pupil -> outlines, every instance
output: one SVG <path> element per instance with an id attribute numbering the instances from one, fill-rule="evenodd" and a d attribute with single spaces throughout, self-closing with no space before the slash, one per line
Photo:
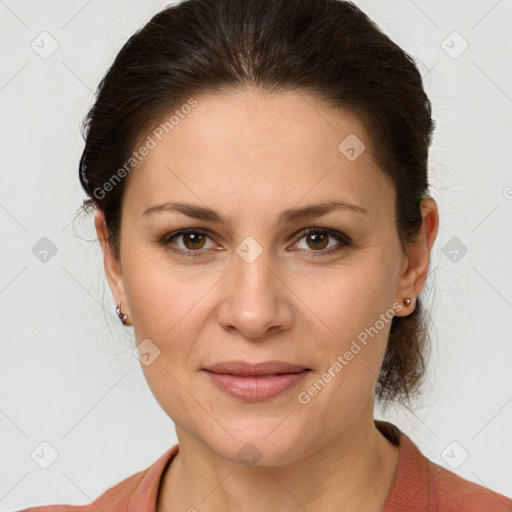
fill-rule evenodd
<path id="1" fill-rule="evenodd" d="M 197 240 L 191 242 L 192 246 L 192 248 L 196 248 L 195 246 L 198 242 L 202 236 L 201 234 L 187 234 L 185 238 L 185 240 L 195 239 L 194 238 Z"/>
<path id="2" fill-rule="evenodd" d="M 324 234 L 318 234 L 314 235 L 309 235 L 311 238 L 316 239 L 318 237 L 324 237 L 324 238 L 325 239 L 325 236 Z M 324 248 L 325 244 L 326 243 L 322 244 L 321 245 L 323 246 L 318 248 Z M 317 243 L 318 241 L 319 240 L 314 240 L 313 243 Z M 324 242 L 326 241 L 324 240 Z"/>

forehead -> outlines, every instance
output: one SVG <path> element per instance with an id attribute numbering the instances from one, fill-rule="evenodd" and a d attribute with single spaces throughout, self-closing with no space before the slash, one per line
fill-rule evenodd
<path id="1" fill-rule="evenodd" d="M 304 198 L 305 203 L 320 199 L 343 199 L 373 210 L 389 206 L 384 203 L 394 200 L 391 185 L 376 165 L 368 135 L 359 119 L 351 113 L 300 92 L 284 92 L 272 94 L 243 90 L 195 97 L 195 107 L 184 110 L 173 118 L 174 123 L 166 123 L 179 107 L 169 114 L 160 127 L 145 135 L 152 140 L 151 149 L 130 175 L 130 183 L 125 192 L 133 206 L 141 210 L 155 203 L 180 199 L 199 199 L 235 202 L 239 207 L 259 202 L 261 208 L 277 206 L 276 201 L 293 204 Z"/>

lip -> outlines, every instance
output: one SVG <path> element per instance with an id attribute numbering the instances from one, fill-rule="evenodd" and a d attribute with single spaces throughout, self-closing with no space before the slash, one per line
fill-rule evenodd
<path id="1" fill-rule="evenodd" d="M 242 361 L 225 361 L 208 367 L 203 370 L 207 375 L 212 383 L 230 396 L 247 401 L 260 401 L 270 399 L 297 385 L 311 370 L 302 366 L 280 361 L 270 361 L 259 363 L 250 363 Z"/>
<path id="2" fill-rule="evenodd" d="M 250 376 L 271 375 L 297 373 L 309 368 L 298 365 L 281 361 L 267 361 L 259 363 L 253 363 L 237 360 L 231 360 L 222 362 L 206 367 L 205 370 L 219 374 L 227 374 L 243 376 Z"/>

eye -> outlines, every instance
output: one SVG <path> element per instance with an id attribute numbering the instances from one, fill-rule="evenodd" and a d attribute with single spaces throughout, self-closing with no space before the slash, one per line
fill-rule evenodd
<path id="1" fill-rule="evenodd" d="M 186 257 L 195 257 L 203 255 L 202 249 L 204 249 L 204 243 L 207 238 L 211 238 L 211 233 L 207 230 L 197 229 L 187 229 L 165 235 L 160 241 L 162 245 L 168 248 L 172 251 L 181 254 Z M 180 237 L 183 241 L 184 248 L 177 247 L 171 243 L 175 239 L 180 239 Z"/>
<path id="2" fill-rule="evenodd" d="M 305 238 L 306 248 L 292 249 L 309 253 L 313 257 L 329 255 L 338 252 L 343 248 L 350 247 L 352 243 L 351 239 L 345 234 L 335 230 L 326 228 L 309 228 L 300 232 L 296 239 L 295 244 Z M 191 228 L 165 235 L 159 242 L 163 246 L 174 252 L 186 257 L 199 257 L 204 255 L 209 248 L 205 246 L 205 240 L 213 238 L 213 234 L 208 230 Z M 339 243 L 334 246 L 329 247 L 328 241 L 329 237 L 336 239 Z M 180 247 L 172 243 L 175 239 L 179 240 L 181 237 L 183 246 Z"/>
<path id="3" fill-rule="evenodd" d="M 311 253 L 311 256 L 315 257 L 329 255 L 338 252 L 344 247 L 350 247 L 352 243 L 351 239 L 346 235 L 338 231 L 326 228 L 308 228 L 300 233 L 298 240 L 305 239 L 306 248 L 304 250 Z M 339 243 L 328 248 L 328 241 L 329 237 L 336 239 Z M 309 249 L 314 249 L 311 251 L 307 250 Z M 302 251 L 304 249 L 298 249 Z"/>

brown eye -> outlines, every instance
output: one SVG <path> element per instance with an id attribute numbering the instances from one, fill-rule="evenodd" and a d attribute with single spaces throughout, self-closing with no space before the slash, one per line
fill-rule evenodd
<path id="1" fill-rule="evenodd" d="M 325 248 L 328 243 L 328 240 L 329 236 L 323 233 L 317 234 L 319 233 L 315 234 L 310 234 L 306 235 L 306 240 L 308 241 L 308 245 L 313 249 L 321 250 Z M 313 243 L 309 244 L 309 242 L 310 241 Z"/>
<path id="2" fill-rule="evenodd" d="M 205 246 L 207 239 L 211 239 L 210 233 L 206 231 L 197 229 L 187 229 L 165 235 L 164 237 L 159 240 L 159 243 L 166 248 L 181 255 L 195 257 L 204 255 L 204 252 L 209 248 Z M 182 239 L 181 244 L 177 244 L 173 241 Z"/>
<path id="3" fill-rule="evenodd" d="M 202 249 L 204 245 L 204 243 L 206 236 L 201 233 L 191 232 L 193 233 L 187 233 L 180 235 L 182 237 L 183 243 L 187 249 L 193 250 Z"/>
<path id="4" fill-rule="evenodd" d="M 335 230 L 324 228 L 308 228 L 300 233 L 301 236 L 297 239 L 296 246 L 301 240 L 305 239 L 305 247 L 299 247 L 298 251 L 307 253 L 312 257 L 331 255 L 345 248 L 352 246 L 352 240 L 345 234 Z M 206 242 L 213 239 L 211 232 L 199 229 L 188 229 L 168 234 L 159 240 L 160 244 L 171 251 L 186 257 L 197 257 L 204 256 L 208 250 L 215 247 L 205 247 Z M 339 243 L 332 245 L 328 244 L 330 239 L 336 240 Z M 173 241 L 182 239 L 181 246 Z"/>
<path id="5" fill-rule="evenodd" d="M 348 248 L 352 245 L 352 241 L 348 236 L 335 230 L 323 228 L 308 228 L 300 233 L 298 241 L 305 239 L 305 243 L 306 247 L 299 247 L 299 250 L 307 252 L 313 257 L 330 255 L 339 251 L 344 248 Z M 331 238 L 337 240 L 339 243 L 329 246 L 329 239 Z"/>

